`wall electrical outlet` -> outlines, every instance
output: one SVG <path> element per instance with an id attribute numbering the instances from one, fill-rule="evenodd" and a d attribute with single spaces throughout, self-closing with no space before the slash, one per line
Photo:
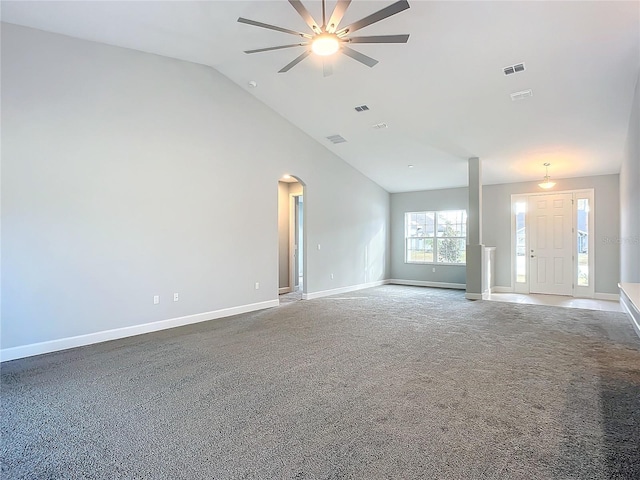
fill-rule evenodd
<path id="1" fill-rule="evenodd" d="M 432 272 L 435 272 L 436 270 L 436 269 L 434 266 L 432 269 Z"/>
<path id="2" fill-rule="evenodd" d="M 334 279 L 334 275 L 332 272 L 330 275 L 331 280 L 332 279 Z"/>
<path id="3" fill-rule="evenodd" d="M 160 297 L 157 295 L 156 294 L 153 298 L 153 303 L 155 304 L 159 304 L 160 300 Z"/>
<path id="4" fill-rule="evenodd" d="M 260 286 L 259 282 L 255 282 L 255 288 L 257 291 L 260 287 Z"/>
<path id="5" fill-rule="evenodd" d="M 179 293 L 174 293 L 173 297 L 173 301 L 175 302 L 179 301 Z"/>

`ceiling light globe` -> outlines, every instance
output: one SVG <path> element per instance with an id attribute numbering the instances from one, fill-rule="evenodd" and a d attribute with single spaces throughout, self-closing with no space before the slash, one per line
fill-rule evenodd
<path id="1" fill-rule="evenodd" d="M 551 182 L 549 179 L 545 179 L 545 181 L 541 183 L 538 184 L 538 186 L 544 189 L 549 189 L 556 185 L 556 183 L 555 182 Z"/>
<path id="2" fill-rule="evenodd" d="M 311 48 L 314 53 L 320 56 L 328 56 L 333 54 L 338 51 L 340 46 L 340 42 L 337 36 L 332 34 L 320 34 L 315 37 L 312 42 Z"/>

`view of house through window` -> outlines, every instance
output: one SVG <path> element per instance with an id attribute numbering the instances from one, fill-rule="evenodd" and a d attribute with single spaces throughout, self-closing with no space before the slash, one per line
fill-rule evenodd
<path id="1" fill-rule="evenodd" d="M 579 198 L 577 201 L 577 243 L 578 265 L 578 277 L 577 281 L 579 286 L 588 286 L 589 282 L 588 267 L 589 263 L 588 254 L 588 243 L 589 209 L 589 198 Z"/>
<path id="2" fill-rule="evenodd" d="M 515 240 L 516 250 L 516 282 L 520 283 L 524 283 L 527 281 L 526 274 L 527 263 L 526 246 L 526 228 L 525 224 L 526 202 L 524 201 L 520 201 L 515 204 L 515 224 L 516 236 Z"/>
<path id="3" fill-rule="evenodd" d="M 455 264 L 466 264 L 466 247 L 467 217 L 466 210 L 445 211 L 405 212 L 405 263 L 432 263 Z"/>

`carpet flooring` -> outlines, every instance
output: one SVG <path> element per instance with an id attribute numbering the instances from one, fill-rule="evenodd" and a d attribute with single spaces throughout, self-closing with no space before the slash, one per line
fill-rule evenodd
<path id="1" fill-rule="evenodd" d="M 554 307 L 465 300 L 463 291 L 389 285 L 332 297 L 289 303 L 280 307 L 46 355 L 6 362 L 1 366 L 1 477 L 5 479 L 529 479 L 640 479 L 640 342 L 624 314 Z"/>

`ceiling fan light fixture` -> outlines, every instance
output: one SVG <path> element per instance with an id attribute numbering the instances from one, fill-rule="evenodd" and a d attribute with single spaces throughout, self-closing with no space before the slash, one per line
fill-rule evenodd
<path id="1" fill-rule="evenodd" d="M 341 53 L 370 68 L 375 66 L 378 61 L 356 50 L 349 48 L 345 43 L 364 44 L 402 44 L 407 43 L 410 34 L 392 35 L 378 35 L 350 37 L 352 33 L 404 11 L 410 7 L 408 0 L 397 0 L 393 3 L 355 22 L 341 28 L 340 24 L 346 11 L 353 0 L 336 0 L 332 13 L 327 17 L 326 1 L 322 0 L 322 23 L 316 22 L 301 0 L 288 0 L 290 4 L 302 18 L 313 33 L 306 33 L 241 17 L 237 21 L 241 23 L 289 34 L 305 39 L 301 42 L 287 45 L 280 45 L 243 51 L 247 54 L 257 53 L 305 46 L 305 50 L 292 61 L 279 70 L 278 73 L 286 73 L 313 53 L 321 57 L 328 57 L 337 53 Z M 332 74 L 332 62 L 322 60 L 323 76 L 328 76 Z"/>
<path id="2" fill-rule="evenodd" d="M 336 34 L 332 34 L 324 33 L 314 37 L 312 41 L 311 48 L 313 52 L 317 55 L 322 56 L 328 56 L 332 55 L 338 51 L 340 47 L 340 41 Z"/>
<path id="3" fill-rule="evenodd" d="M 542 182 L 538 184 L 539 187 L 545 189 L 549 189 L 556 185 L 556 183 L 551 181 L 549 176 L 548 173 L 548 168 L 550 165 L 550 163 L 544 163 L 545 169 L 545 175 Z"/>

